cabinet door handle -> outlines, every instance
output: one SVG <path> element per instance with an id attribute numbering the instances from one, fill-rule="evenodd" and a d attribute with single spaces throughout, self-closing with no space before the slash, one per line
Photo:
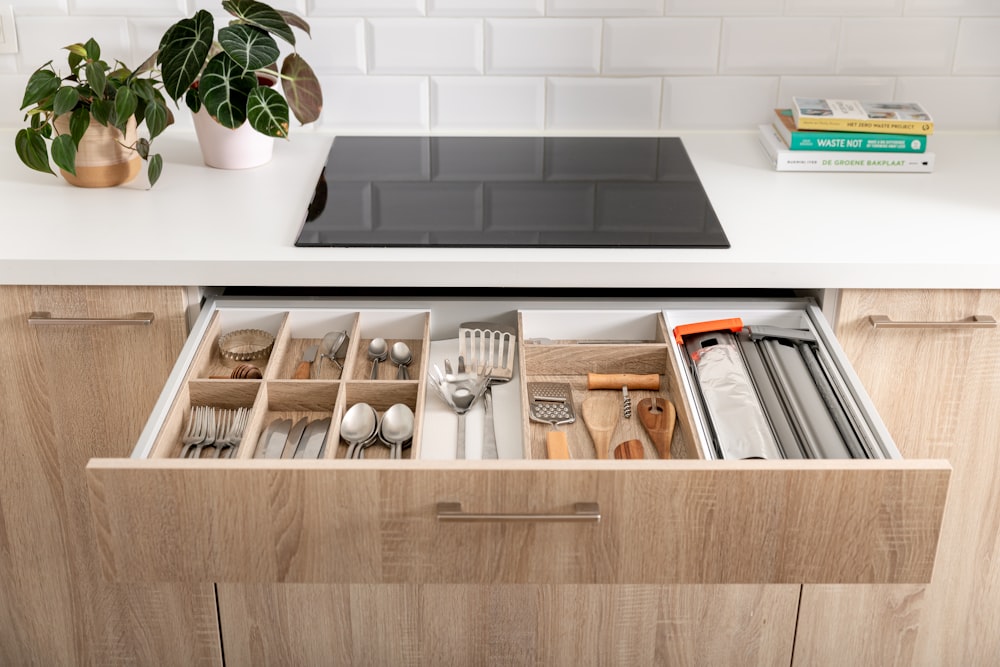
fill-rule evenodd
<path id="1" fill-rule="evenodd" d="M 154 320 L 154 314 L 150 312 L 138 312 L 122 318 L 60 318 L 54 317 L 48 312 L 32 312 L 27 319 L 29 326 L 68 325 L 93 325 L 97 326 L 120 325 L 150 325 Z"/>
<path id="2" fill-rule="evenodd" d="M 869 320 L 873 328 L 922 329 L 964 329 L 997 328 L 997 321 L 993 316 L 975 315 L 967 319 L 956 321 L 894 321 L 885 315 L 870 315 Z"/>
<path id="3" fill-rule="evenodd" d="M 601 519 L 599 504 L 590 502 L 574 503 L 574 513 L 564 514 L 501 513 L 492 514 L 463 512 L 461 502 L 438 502 L 437 507 L 437 517 L 438 521 L 455 522 L 573 522 L 598 523 Z"/>

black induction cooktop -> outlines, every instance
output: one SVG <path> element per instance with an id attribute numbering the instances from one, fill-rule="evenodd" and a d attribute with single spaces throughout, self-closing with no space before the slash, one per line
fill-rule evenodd
<path id="1" fill-rule="evenodd" d="M 342 137 L 335 138 L 298 239 L 296 246 L 391 247 L 673 247 L 726 248 L 730 245 L 680 138 L 528 137 Z"/>

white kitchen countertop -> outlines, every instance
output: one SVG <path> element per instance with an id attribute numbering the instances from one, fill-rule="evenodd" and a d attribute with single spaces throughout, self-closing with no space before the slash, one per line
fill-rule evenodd
<path id="1" fill-rule="evenodd" d="M 775 288 L 1000 288 L 1000 133 L 937 133 L 929 143 L 937 158 L 934 174 L 823 173 L 773 172 L 752 133 L 680 133 L 730 241 L 731 249 L 467 249 L 297 248 L 293 245 L 332 137 L 301 131 L 277 144 L 271 164 L 248 171 L 219 171 L 203 166 L 193 132 L 169 131 L 154 144 L 166 161 L 162 178 L 151 191 L 136 183 L 120 188 L 88 190 L 71 187 L 61 179 L 31 171 L 19 163 L 13 148 L 13 130 L 0 131 L 0 248 L 0 284 L 79 284 L 241 286 Z"/>

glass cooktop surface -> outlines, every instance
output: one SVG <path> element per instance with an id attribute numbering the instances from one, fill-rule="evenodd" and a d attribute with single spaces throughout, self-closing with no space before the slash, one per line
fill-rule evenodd
<path id="1" fill-rule="evenodd" d="M 680 138 L 480 137 L 343 137 L 335 138 L 298 238 L 296 246 L 391 247 L 656 247 L 729 248 L 729 243 Z"/>

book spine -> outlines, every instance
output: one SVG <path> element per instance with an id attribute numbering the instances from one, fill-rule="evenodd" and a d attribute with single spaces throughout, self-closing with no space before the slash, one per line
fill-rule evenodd
<path id="1" fill-rule="evenodd" d="M 930 135 L 933 131 L 933 123 L 921 121 L 888 121 L 822 117 L 798 115 L 796 125 L 798 129 L 807 130 L 838 130 L 848 132 L 862 132 L 916 135 Z"/>
<path id="2" fill-rule="evenodd" d="M 829 154 L 802 152 L 791 155 L 778 153 L 775 168 L 780 171 L 880 172 L 891 173 L 909 172 L 926 173 L 933 171 L 934 155 L 929 153 L 922 154 L 919 158 L 901 156 L 895 157 L 882 156 L 874 157 L 868 155 L 847 153 Z"/>
<path id="3" fill-rule="evenodd" d="M 820 151 L 879 152 L 925 153 L 927 144 L 926 137 L 922 135 L 901 135 L 829 132 L 820 134 L 813 132 L 790 132 L 791 142 L 789 146 L 790 150 Z"/>

